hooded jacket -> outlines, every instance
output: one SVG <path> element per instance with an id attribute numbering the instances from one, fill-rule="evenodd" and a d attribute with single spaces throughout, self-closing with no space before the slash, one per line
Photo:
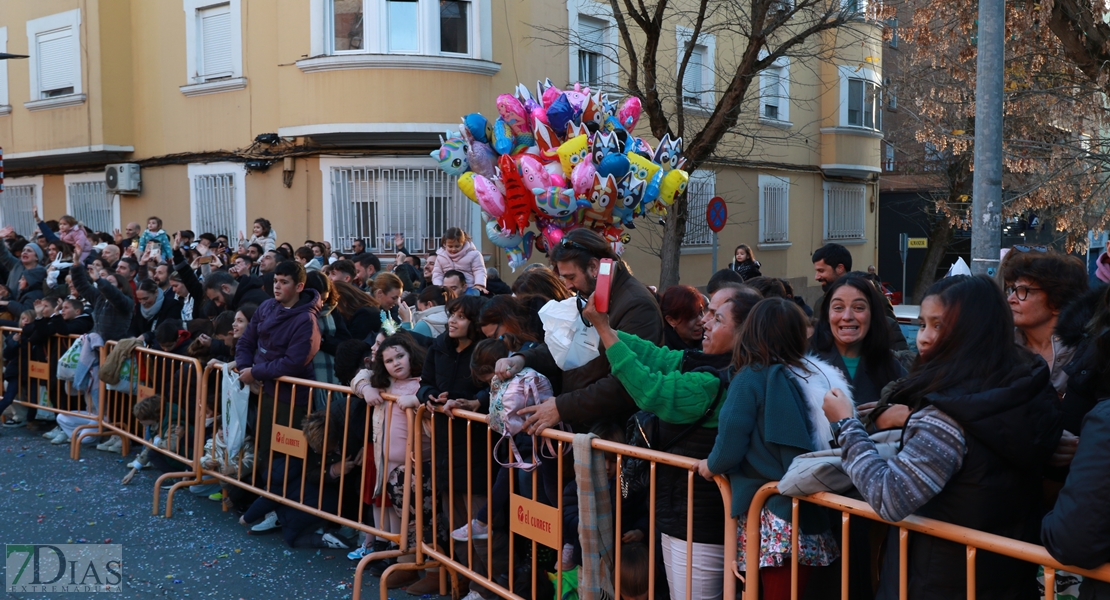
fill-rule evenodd
<path id="1" fill-rule="evenodd" d="M 914 514 L 1031 543 L 1038 542 L 1042 473 L 1062 434 L 1061 415 L 1056 406 L 1056 393 L 1050 382 L 1048 365 L 1037 357 L 1030 363 L 1015 365 L 1009 383 L 985 391 L 967 392 L 957 389 L 927 395 L 925 401 L 958 422 L 964 433 L 966 451 L 961 468 L 947 481 L 942 489 Z M 946 599 L 965 596 L 966 559 L 964 546 L 936 538 L 911 533 L 909 544 L 909 597 L 917 599 Z M 977 597 L 986 600 L 1036 598 L 1036 565 L 981 551 L 977 561 Z M 897 542 L 890 545 L 877 598 L 897 598 Z"/>
<path id="2" fill-rule="evenodd" d="M 446 329 L 447 323 L 449 316 L 446 312 L 445 306 L 438 305 L 421 311 L 417 311 L 413 316 L 414 325 L 412 330 L 430 337 L 436 337 L 442 334 Z"/>
<path id="3" fill-rule="evenodd" d="M 468 242 L 456 253 L 449 253 L 445 248 L 441 248 L 437 251 L 433 270 L 432 281 L 433 285 L 442 285 L 444 274 L 451 270 L 458 270 L 465 275 L 467 287 L 471 287 L 476 285 L 485 286 L 487 281 L 487 275 L 483 257 L 481 253 L 472 242 Z"/>
<path id="4" fill-rule="evenodd" d="M 273 297 L 266 293 L 261 279 L 253 276 L 242 276 L 237 279 L 237 286 L 231 302 L 227 309 L 237 311 L 244 305 L 249 304 L 253 304 L 260 306 Z"/>
<path id="5" fill-rule="evenodd" d="M 1110 398 L 1110 367 L 1107 367 L 1109 357 L 1101 356 L 1098 347 L 1099 340 L 1104 344 L 1110 343 L 1110 331 L 1097 332 L 1094 336 L 1087 333 L 1087 325 L 1097 310 L 1101 295 L 1105 290 L 1105 286 L 1100 286 L 1088 292 L 1065 307 L 1058 317 L 1055 333 L 1065 347 L 1075 348 L 1070 360 L 1062 369 L 1067 376 L 1066 390 L 1060 405 L 1064 416 L 1063 429 L 1078 435 L 1085 416 L 1101 399 Z"/>
<path id="6" fill-rule="evenodd" d="M 251 368 L 253 377 L 262 382 L 265 393 L 275 396 L 275 379 L 283 376 L 312 379 L 314 375 L 312 360 L 319 348 L 321 339 L 316 319 L 320 309 L 319 294 L 315 290 L 307 289 L 301 292 L 297 303 L 292 308 L 286 308 L 275 299 L 266 300 L 257 310 L 236 346 L 236 363 L 239 370 Z M 307 406 L 310 394 L 308 388 L 298 387 L 296 397 L 291 398 L 291 385 L 282 385 L 276 399 L 280 402 Z"/>
<path id="7" fill-rule="evenodd" d="M 746 281 L 753 278 L 762 276 L 760 269 L 762 264 L 750 258 L 742 262 L 738 263 L 734 260 L 730 265 L 733 271 L 740 275 L 743 280 Z"/>
<path id="8" fill-rule="evenodd" d="M 12 293 L 19 292 L 15 300 L 9 301 L 8 310 L 16 319 L 21 312 L 34 309 L 34 301 L 44 297 L 43 288 L 43 284 L 46 278 L 46 272 L 44 268 L 40 267 L 33 267 L 35 268 L 25 270 L 21 276 L 27 283 L 26 288 L 22 290 L 14 289 Z"/>
<path id="9" fill-rule="evenodd" d="M 27 268 L 21 262 L 20 257 L 12 254 L 9 248 L 6 240 L 0 240 L 0 265 L 8 271 L 7 286 L 13 295 L 18 294 L 18 283 L 19 279 Z M 41 248 L 36 251 L 36 255 L 41 261 L 42 255 Z M 34 242 L 28 242 L 35 247 Z"/>
<path id="10" fill-rule="evenodd" d="M 135 304 L 132 296 L 116 287 L 109 278 L 100 278 L 94 284 L 89 278 L 86 269 L 71 269 L 70 275 L 73 283 L 80 295 L 93 306 L 92 314 L 94 325 L 94 332 L 100 334 L 105 341 L 116 341 L 127 336 Z"/>

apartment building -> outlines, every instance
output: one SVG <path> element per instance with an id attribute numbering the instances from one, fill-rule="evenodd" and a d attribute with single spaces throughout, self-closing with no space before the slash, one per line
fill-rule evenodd
<path id="1" fill-rule="evenodd" d="M 32 206 L 46 215 L 72 214 L 94 229 L 106 231 L 157 214 L 169 227 L 236 235 L 260 215 L 270 219 L 282 242 L 325 238 L 341 249 L 364 237 L 371 249 L 389 257 L 394 234 L 404 232 L 409 249 L 432 252 L 444 227 L 460 224 L 482 240 L 481 215 L 428 155 L 444 131 L 456 129 L 462 114 L 494 111 L 495 96 L 548 77 L 560 85 L 578 80 L 602 87 L 619 85 L 616 25 L 608 4 L 591 0 L 158 0 L 45 0 L 0 3 L 0 50 L 29 55 L 27 60 L 0 61 L 0 139 L 8 178 L 0 202 L 0 220 L 25 233 L 33 229 Z M 709 198 L 720 195 L 730 204 L 729 224 L 719 237 L 719 266 L 726 266 L 737 243 L 754 247 L 767 275 L 810 276 L 809 253 L 828 240 L 849 245 L 860 264 L 874 262 L 881 130 L 881 28 L 861 19 L 851 25 L 853 43 L 844 43 L 844 29 L 814 42 L 836 48 L 834 60 L 784 59 L 762 75 L 747 127 L 759 134 L 753 144 L 728 140 L 715 160 L 693 176 L 689 189 L 691 215 L 682 262 L 683 282 L 702 286 L 711 272 L 712 235 L 703 218 Z M 719 67 L 733 61 L 737 43 L 708 34 L 692 41 L 688 24 L 675 22 L 669 50 L 696 45 L 681 100 L 695 117 L 716 101 Z M 657 281 L 659 261 L 635 241 L 625 256 L 644 282 Z M 139 164 L 142 189 L 129 191 L 116 170 L 108 181 L 107 165 Z M 552 42 L 550 32 L 569 29 L 582 39 L 605 42 L 592 47 Z M 505 258 L 486 243 L 490 263 L 508 274 Z M 630 233 L 648 239 L 651 225 Z"/>

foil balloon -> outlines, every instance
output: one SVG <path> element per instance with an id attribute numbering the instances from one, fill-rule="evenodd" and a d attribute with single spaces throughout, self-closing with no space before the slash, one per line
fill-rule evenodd
<path id="1" fill-rule="evenodd" d="M 506 123 L 514 136 L 520 135 L 524 133 L 531 133 L 531 127 L 528 123 L 528 115 L 520 101 L 515 96 L 508 94 L 500 94 L 496 100 L 496 106 L 501 119 Z"/>
<path id="2" fill-rule="evenodd" d="M 662 171 L 660 166 L 637 154 L 629 154 L 630 168 L 629 172 L 633 179 L 643 183 L 645 188 L 647 184 L 657 172 Z"/>
<path id="3" fill-rule="evenodd" d="M 550 108 L 555 101 L 562 93 L 551 81 L 550 79 L 547 79 L 543 82 L 537 81 L 537 91 L 540 98 L 540 102 L 545 110 Z"/>
<path id="4" fill-rule="evenodd" d="M 591 157 L 591 161 L 596 165 L 600 165 L 608 154 L 622 154 L 622 143 L 618 135 L 612 132 L 602 131 L 597 131 L 590 137 L 589 150 Z"/>
<path id="5" fill-rule="evenodd" d="M 493 148 L 498 154 L 503 155 L 509 154 L 513 150 L 514 138 L 513 133 L 508 124 L 502 119 L 498 118 L 493 125 Z"/>
<path id="6" fill-rule="evenodd" d="M 500 248 L 507 249 L 520 246 L 523 241 L 524 236 L 504 231 L 495 220 L 488 220 L 485 225 L 485 231 L 487 236 L 491 243 Z"/>
<path id="7" fill-rule="evenodd" d="M 548 252 L 561 241 L 566 232 L 563 229 L 552 223 L 548 223 L 542 228 L 540 238 L 537 239 L 537 244 L 541 246 L 544 252 Z"/>
<path id="8" fill-rule="evenodd" d="M 595 185 L 594 179 L 597 172 L 593 162 L 589 160 L 585 160 L 580 162 L 572 171 L 571 180 L 575 198 L 580 208 L 586 208 L 590 206 L 590 197 Z"/>
<path id="9" fill-rule="evenodd" d="M 533 241 L 535 237 L 535 232 L 530 231 L 524 234 L 523 239 L 520 246 L 512 248 L 506 250 L 506 254 L 511 271 L 514 272 L 518 268 L 522 267 L 527 264 L 532 255 Z"/>
<path id="10" fill-rule="evenodd" d="M 635 210 L 639 205 L 644 191 L 645 181 L 633 177 L 631 172 L 618 181 L 617 188 L 617 201 L 613 213 L 614 219 L 626 228 L 636 228 L 633 219 Z"/>
<path id="11" fill-rule="evenodd" d="M 655 150 L 652 161 L 660 166 L 664 172 L 668 172 L 674 169 L 681 169 L 686 161 L 681 157 L 683 141 L 681 137 L 672 140 L 669 134 L 665 134 L 663 138 Z"/>
<path id="12" fill-rule="evenodd" d="M 587 87 L 583 88 L 580 83 L 575 83 L 574 88 L 565 92 L 565 93 L 570 104 L 577 114 L 581 115 L 590 98 L 590 89 Z"/>
<path id="13" fill-rule="evenodd" d="M 534 188 L 532 191 L 535 196 L 536 207 L 540 214 L 549 218 L 558 219 L 564 219 L 572 214 L 575 206 L 573 190 L 560 187 L 548 187 L 546 188 Z"/>
<path id="14" fill-rule="evenodd" d="M 631 165 L 628 157 L 623 154 L 608 154 L 597 166 L 597 172 L 603 176 L 608 175 L 613 175 L 618 180 L 628 174 Z"/>
<path id="15" fill-rule="evenodd" d="M 549 174 L 544 168 L 543 164 L 535 157 L 529 155 L 525 155 L 518 158 L 519 169 L 524 186 L 529 189 L 546 188 L 552 185 Z"/>
<path id="16" fill-rule="evenodd" d="M 631 96 L 624 101 L 617 114 L 620 125 L 627 131 L 632 132 L 635 128 L 639 120 L 642 113 L 642 105 L 639 98 Z"/>
<path id="17" fill-rule="evenodd" d="M 661 169 L 655 173 L 647 183 L 644 189 L 644 193 L 641 199 L 640 204 L 637 210 L 637 214 L 642 214 L 648 209 L 648 205 L 657 201 L 661 191 L 662 182 L 665 175 L 664 171 Z"/>
<path id="18" fill-rule="evenodd" d="M 593 125 L 592 130 L 596 131 L 601 127 L 606 117 L 603 107 L 600 90 L 595 95 L 590 97 L 583 108 L 581 119 L 582 125 Z"/>
<path id="19" fill-rule="evenodd" d="M 582 135 L 590 136 L 590 132 L 588 128 L 585 124 L 577 124 L 573 122 L 568 123 L 566 132 L 565 139 L 570 139 Z"/>
<path id="20" fill-rule="evenodd" d="M 561 142 L 557 135 L 546 122 L 534 121 L 533 131 L 536 143 L 541 159 L 545 161 L 558 161 L 558 150 Z"/>
<path id="21" fill-rule="evenodd" d="M 534 195 L 525 186 L 512 158 L 507 155 L 502 155 L 499 160 L 499 164 L 502 182 L 505 187 L 505 209 L 499 220 L 502 228 L 511 232 L 523 233 L 530 223 L 535 207 Z"/>
<path id="22" fill-rule="evenodd" d="M 574 167 L 582 161 L 587 160 L 588 154 L 588 136 L 581 135 L 564 142 L 559 148 L 558 153 L 565 177 L 570 177 Z"/>
<path id="23" fill-rule="evenodd" d="M 472 113 L 462 118 L 462 121 L 469 132 L 473 135 L 473 139 L 480 142 L 488 144 L 489 140 L 487 134 L 488 121 L 484 116 L 479 113 Z"/>
<path id="24" fill-rule="evenodd" d="M 474 190 L 477 202 L 483 211 L 496 218 L 500 218 L 505 213 L 505 198 L 503 193 L 494 182 L 482 175 L 476 174 L 473 178 L 473 182 Z"/>
<path id="25" fill-rule="evenodd" d="M 565 132 L 568 124 L 572 122 L 575 112 L 565 94 L 561 94 L 551 105 L 547 110 L 548 123 L 555 132 Z"/>
<path id="26" fill-rule="evenodd" d="M 664 177 L 660 188 L 659 201 L 666 205 L 670 205 L 674 203 L 676 196 L 684 192 L 688 184 L 689 175 L 684 171 L 679 169 L 674 169 L 667 173 Z"/>
<path id="27" fill-rule="evenodd" d="M 446 140 L 440 135 L 441 145 L 439 149 L 431 152 L 431 156 L 436 159 L 441 169 L 450 175 L 458 176 L 468 171 L 467 153 L 469 149 L 469 144 L 461 135 L 456 134 Z"/>
<path id="28" fill-rule="evenodd" d="M 476 176 L 475 172 L 468 171 L 457 178 L 457 185 L 466 197 L 477 204 L 477 198 L 474 180 Z"/>
<path id="29" fill-rule="evenodd" d="M 602 176 L 595 173 L 593 180 L 593 186 L 590 193 L 588 206 L 580 211 L 580 221 L 584 226 L 592 228 L 607 227 L 611 225 L 613 220 L 613 212 L 616 206 L 618 197 L 618 182 L 612 175 Z"/>
<path id="30" fill-rule="evenodd" d="M 478 141 L 474 141 L 469 144 L 469 150 L 467 154 L 468 163 L 471 170 L 488 178 L 495 177 L 496 154 L 492 148 L 487 144 Z"/>

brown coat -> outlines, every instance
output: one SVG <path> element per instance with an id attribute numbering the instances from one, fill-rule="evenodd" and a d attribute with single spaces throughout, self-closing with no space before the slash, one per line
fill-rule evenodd
<path id="1" fill-rule="evenodd" d="M 599 421 L 608 420 L 624 424 L 629 416 L 637 410 L 635 402 L 612 373 L 603 346 L 599 357 L 577 369 L 561 372 L 544 344 L 522 353 L 528 366 L 546 375 L 556 382 L 561 374 L 562 389 L 556 400 L 560 417 L 576 431 L 583 432 Z M 646 287 L 632 276 L 623 263 L 619 262 L 612 283 L 609 308 L 610 324 L 613 329 L 636 335 L 642 339 L 661 345 L 663 338 L 663 321 L 656 299 Z"/>

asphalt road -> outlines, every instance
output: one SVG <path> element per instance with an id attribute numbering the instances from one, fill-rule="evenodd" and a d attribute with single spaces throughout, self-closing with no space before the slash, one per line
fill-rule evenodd
<path id="1" fill-rule="evenodd" d="M 279 535 L 248 536 L 235 514 L 222 512 L 220 504 L 185 493 L 176 494 L 174 518 L 151 515 L 154 482 L 159 473 L 146 468 L 126 487 L 119 482 L 128 471 L 121 456 L 86 447 L 79 462 L 69 459 L 68 445 L 53 446 L 38 433 L 22 429 L 3 429 L 0 438 L 0 543 L 105 543 L 124 544 L 124 592 L 120 594 L 86 594 L 90 597 L 108 598 L 341 599 L 351 598 L 355 563 L 346 560 L 346 550 L 289 549 Z M 75 598 L 79 594 L 3 594 L 7 598 Z M 361 597 L 378 599 L 378 580 L 369 576 Z M 420 598 L 394 589 L 388 596 L 395 600 Z"/>

